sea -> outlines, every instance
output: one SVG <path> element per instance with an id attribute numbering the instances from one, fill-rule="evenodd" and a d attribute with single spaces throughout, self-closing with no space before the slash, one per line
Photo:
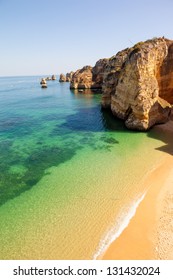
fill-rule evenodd
<path id="1" fill-rule="evenodd" d="M 123 122 L 112 115 L 110 111 L 101 109 L 101 93 L 86 91 L 70 90 L 69 83 L 60 83 L 56 80 L 47 82 L 48 88 L 42 89 L 40 83 L 42 76 L 21 77 L 0 77 L 0 84 L 0 260 L 34 259 L 75 260 L 87 260 L 100 258 L 112 242 L 121 234 L 132 218 L 138 206 L 145 196 L 149 186 L 145 186 L 145 179 L 163 160 L 164 154 L 160 147 L 164 144 L 154 129 L 147 132 L 128 131 Z"/>

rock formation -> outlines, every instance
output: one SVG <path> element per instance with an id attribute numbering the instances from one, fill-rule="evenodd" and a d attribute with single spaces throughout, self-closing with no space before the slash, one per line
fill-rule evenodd
<path id="1" fill-rule="evenodd" d="M 131 48 L 125 49 L 119 52 L 114 56 L 108 59 L 101 59 L 97 61 L 94 67 L 86 66 L 78 70 L 73 74 L 70 85 L 70 89 L 102 89 L 102 99 L 101 103 L 103 108 L 110 108 L 114 115 L 124 120 L 126 125 L 130 129 L 135 129 L 143 131 L 158 123 L 164 123 L 169 119 L 173 102 L 173 41 L 167 39 L 163 38 L 153 38 L 153 39 L 138 43 Z"/>
<path id="2" fill-rule="evenodd" d="M 107 70 L 104 77 L 103 86 L 102 106 L 105 108 L 110 107 L 113 114 L 118 117 L 125 120 L 126 126 L 131 129 L 146 130 L 155 124 L 159 123 L 163 123 L 167 121 L 171 112 L 171 104 L 173 104 L 173 64 L 172 66 L 173 58 L 173 41 L 167 40 L 163 38 L 156 38 L 154 39 L 136 44 L 133 48 L 127 49 L 119 53 L 114 57 L 110 59 L 108 63 Z M 115 61 L 112 63 L 112 59 Z M 109 69 L 113 69 L 110 72 Z"/>
<path id="3" fill-rule="evenodd" d="M 46 79 L 44 80 L 49 81 L 53 79 L 50 77 L 46 77 Z"/>
<path id="4" fill-rule="evenodd" d="M 41 86 L 43 84 L 46 84 L 46 79 L 44 78 L 42 78 L 40 82 Z"/>
<path id="5" fill-rule="evenodd" d="M 42 88 L 47 88 L 47 83 L 45 78 L 42 78 L 40 83 Z"/>
<path id="6" fill-rule="evenodd" d="M 70 88 L 73 89 L 79 88 L 80 89 L 90 88 L 91 87 L 92 79 L 92 67 L 90 66 L 84 66 L 83 68 L 78 70 L 73 74 L 70 85 Z"/>
<path id="7" fill-rule="evenodd" d="M 66 82 L 66 78 L 64 74 L 61 73 L 60 75 L 59 82 Z"/>
<path id="8" fill-rule="evenodd" d="M 53 80 L 56 80 L 56 76 L 54 75 L 53 74 L 51 79 Z"/>
<path id="9" fill-rule="evenodd" d="M 72 70 L 70 73 L 66 73 L 66 82 L 70 82 L 74 73 Z"/>
<path id="10" fill-rule="evenodd" d="M 105 68 L 103 81 L 102 88 L 102 107 L 107 108 L 109 108 L 111 105 L 111 97 L 115 92 L 121 70 L 123 67 L 126 59 L 129 53 L 129 49 L 125 49 L 125 50 L 118 52 L 116 55 L 111 57 L 107 62 L 107 64 Z"/>
<path id="11" fill-rule="evenodd" d="M 99 59 L 101 60 L 97 61 L 94 67 L 89 66 L 85 66 L 81 69 L 77 70 L 73 75 L 71 80 L 70 87 L 72 89 L 100 89 L 102 88 L 104 72 L 105 71 L 105 67 L 107 63 L 107 59 Z"/>

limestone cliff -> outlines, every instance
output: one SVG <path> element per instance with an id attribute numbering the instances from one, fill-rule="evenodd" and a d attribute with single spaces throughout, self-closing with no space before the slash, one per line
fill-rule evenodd
<path id="1" fill-rule="evenodd" d="M 112 57 L 107 61 L 107 66 L 106 64 L 104 75 L 102 87 L 102 106 L 105 108 L 109 108 L 111 105 L 111 97 L 115 92 L 121 70 L 123 68 L 124 64 L 125 61 L 130 50 L 129 49 L 125 49 L 125 50 L 118 52 L 117 55 L 116 55 Z"/>
<path id="2" fill-rule="evenodd" d="M 66 74 L 66 82 L 70 82 L 74 73 L 72 70 L 71 72 L 67 73 Z"/>
<path id="3" fill-rule="evenodd" d="M 99 59 L 101 60 L 97 61 L 94 67 L 88 66 L 83 67 L 83 68 L 76 71 L 73 75 L 71 80 L 70 87 L 72 89 L 77 89 L 75 88 L 82 89 L 100 89 L 102 88 L 104 72 L 105 71 L 105 67 L 107 63 L 107 59 Z"/>
<path id="4" fill-rule="evenodd" d="M 157 78 L 159 87 L 159 94 L 162 98 L 166 100 L 170 103 L 173 104 L 173 41 L 169 40 L 166 40 L 168 51 L 167 55 L 162 64 L 157 74 Z"/>
<path id="5" fill-rule="evenodd" d="M 110 108 L 114 115 L 124 120 L 127 127 L 131 129 L 135 129 L 144 131 L 148 129 L 152 126 L 158 123 L 165 123 L 169 118 L 173 101 L 173 41 L 163 38 L 155 38 L 144 42 L 140 42 L 131 48 L 128 48 L 119 52 L 114 56 L 108 59 L 101 59 L 97 61 L 94 67 L 86 66 L 76 71 L 71 78 L 70 88 L 75 89 L 90 89 L 94 88 L 102 90 L 102 99 L 101 103 L 103 108 Z"/>
<path id="6" fill-rule="evenodd" d="M 155 124 L 165 122 L 168 120 L 171 110 L 171 106 L 173 99 L 173 67 L 172 63 L 173 57 L 173 50 L 172 46 L 173 42 L 162 38 L 157 38 L 136 44 L 133 48 L 127 49 L 119 53 L 114 57 L 109 60 L 103 82 L 103 87 L 102 106 L 105 108 L 110 107 L 113 114 L 120 118 L 125 120 L 126 126 L 131 129 L 146 130 Z"/>
<path id="7" fill-rule="evenodd" d="M 70 87 L 72 89 L 80 88 L 81 89 L 90 88 L 92 81 L 92 67 L 90 66 L 84 66 L 83 68 L 76 71 L 73 75 L 71 80 Z"/>

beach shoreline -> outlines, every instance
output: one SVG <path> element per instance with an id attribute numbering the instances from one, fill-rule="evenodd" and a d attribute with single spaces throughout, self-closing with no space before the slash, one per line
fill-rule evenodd
<path id="1" fill-rule="evenodd" d="M 156 167 L 146 178 L 143 183 L 148 190 L 144 198 L 138 206 L 135 214 L 131 219 L 128 225 L 124 230 L 119 237 L 114 240 L 109 247 L 98 259 L 109 260 L 128 260 L 126 259 L 136 260 L 173 259 L 173 224 L 172 220 L 173 214 L 173 191 L 172 187 L 173 183 L 173 158 L 171 153 L 165 153 L 165 158 L 160 166 Z M 172 134 L 172 120 L 170 122 L 158 128 L 164 133 L 166 131 Z"/>

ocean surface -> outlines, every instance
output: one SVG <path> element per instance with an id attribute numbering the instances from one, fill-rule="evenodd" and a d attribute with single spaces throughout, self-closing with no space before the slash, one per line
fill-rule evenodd
<path id="1" fill-rule="evenodd" d="M 85 94 L 69 90 L 69 83 L 61 83 L 57 81 L 48 81 L 48 89 L 42 89 L 39 83 L 41 77 L 0 77 L 0 84 L 0 259 L 94 259 L 99 258 L 109 245 L 122 231 L 127 225 L 147 190 L 144 182 L 147 175 L 162 162 L 164 153 L 158 149 L 162 144 L 153 130 L 147 133 L 128 131 L 121 121 L 112 116 L 110 112 L 101 109 L 100 103 L 101 95 L 89 91 Z"/>

